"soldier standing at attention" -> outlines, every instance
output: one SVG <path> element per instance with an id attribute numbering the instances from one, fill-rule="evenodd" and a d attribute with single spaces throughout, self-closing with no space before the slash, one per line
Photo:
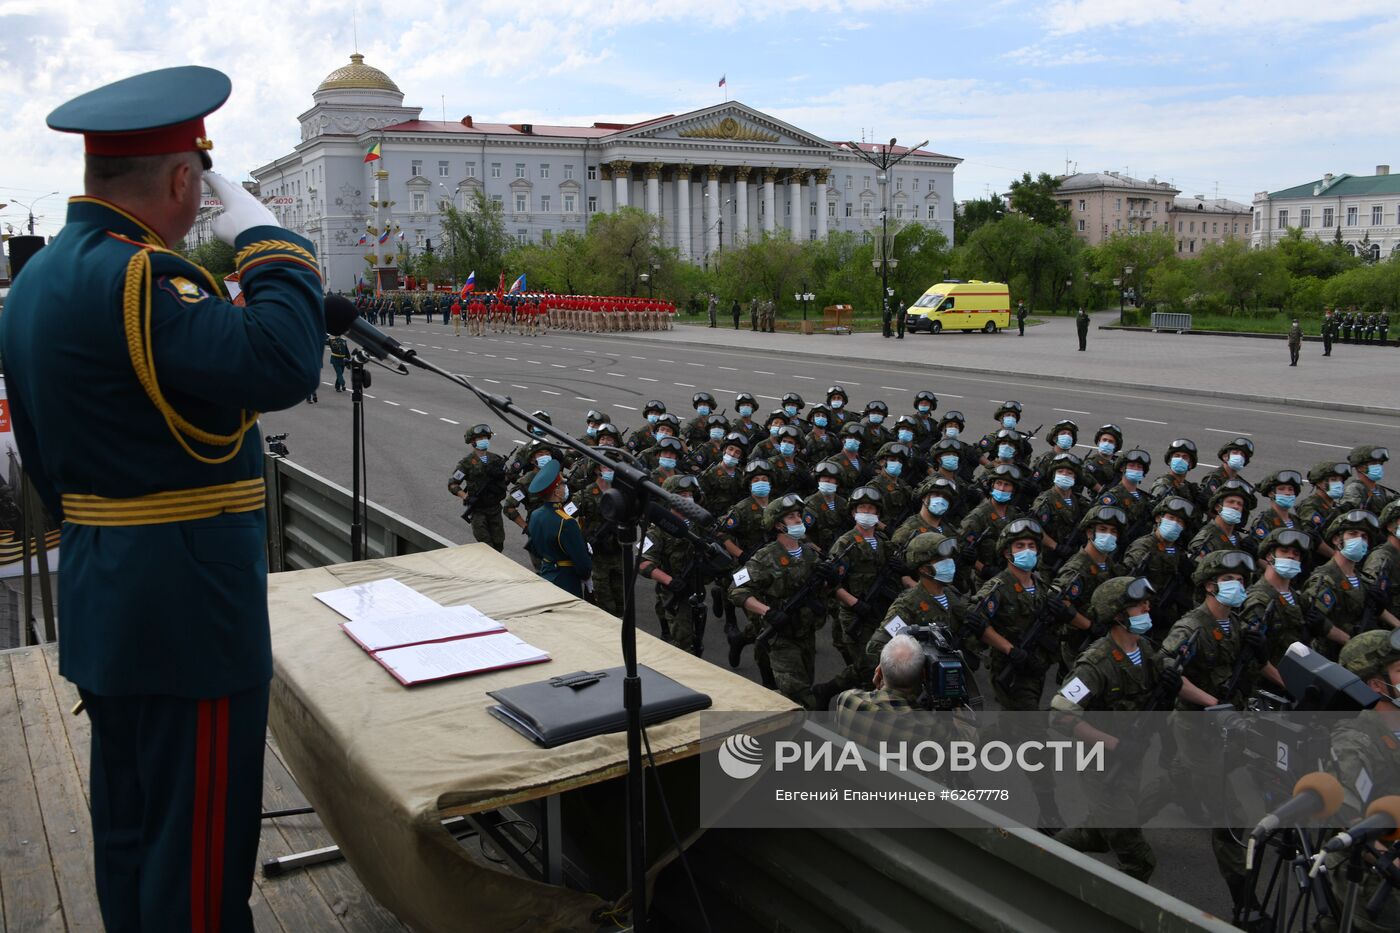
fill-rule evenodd
<path id="1" fill-rule="evenodd" d="M 1016 319 L 1019 331 L 1018 336 L 1024 336 L 1025 330 L 1025 323 L 1027 316 L 1027 311 L 1023 301 L 1017 301 Z"/>
<path id="2" fill-rule="evenodd" d="M 482 423 L 471 427 L 464 436 L 470 450 L 458 463 L 448 482 L 448 491 L 467 504 L 463 516 L 471 525 L 475 540 L 488 544 L 499 552 L 504 548 L 504 522 L 500 506 L 506 492 L 505 475 L 506 460 L 498 454 L 489 452 L 493 432 L 488 424 Z"/>
<path id="3" fill-rule="evenodd" d="M 1290 366 L 1297 366 L 1302 344 L 1302 330 L 1298 320 L 1294 318 L 1290 327 L 1287 338 L 1291 361 Z"/>
<path id="4" fill-rule="evenodd" d="M 708 298 L 707 306 L 708 316 L 708 326 L 711 328 L 717 328 L 718 312 L 718 297 L 712 292 Z"/>
<path id="5" fill-rule="evenodd" d="M 331 362 L 336 375 L 334 391 L 339 392 L 345 391 L 344 369 L 349 355 L 348 342 L 341 336 L 328 336 L 327 343 L 331 353 Z"/>
<path id="6" fill-rule="evenodd" d="M 734 329 L 738 330 L 740 325 L 741 311 L 741 305 L 736 297 L 732 302 L 730 311 Z"/>
<path id="7" fill-rule="evenodd" d="M 579 524 L 572 514 L 577 509 L 564 506 L 569 494 L 568 487 L 563 478 L 559 460 L 552 459 L 539 468 L 527 491 L 541 503 L 530 514 L 527 530 L 530 549 L 540 560 L 539 575 L 575 596 L 582 599 L 585 582 L 590 580 L 592 572 L 592 556 Z"/>
<path id="8" fill-rule="evenodd" d="M 85 134 L 84 195 L 70 199 L 65 226 L 15 282 L 0 327 L 15 434 L 24 464 L 49 512 L 64 523 L 58 587 L 64 609 L 59 671 L 77 686 L 91 724 L 91 809 L 96 895 L 107 930 L 198 929 L 253 930 L 249 901 L 259 836 L 271 655 L 266 588 L 264 485 L 258 412 L 291 408 L 315 389 L 325 337 L 322 284 L 311 241 L 280 227 L 271 212 L 240 186 L 212 173 L 204 118 L 223 104 L 232 90 L 228 76 L 207 67 L 174 67 L 130 77 L 82 95 L 52 111 L 46 122 L 57 131 Z M 189 232 L 201 204 L 201 176 L 224 205 L 212 232 L 235 250 L 244 306 L 225 301 L 213 276 L 171 249 Z"/>
<path id="9" fill-rule="evenodd" d="M 1330 308 L 1324 308 L 1324 316 L 1321 327 L 1321 334 L 1324 350 L 1324 356 L 1331 356 L 1333 337 L 1333 329 L 1335 325 L 1335 319 Z"/>
<path id="10" fill-rule="evenodd" d="M 1090 318 L 1083 308 L 1081 307 L 1078 312 L 1076 319 L 1076 327 L 1079 345 L 1079 351 L 1085 351 L 1090 323 Z"/>

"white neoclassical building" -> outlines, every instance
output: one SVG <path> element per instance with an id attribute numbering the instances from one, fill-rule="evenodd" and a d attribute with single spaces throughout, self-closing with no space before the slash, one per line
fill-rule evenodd
<path id="1" fill-rule="evenodd" d="M 1257 249 L 1277 242 L 1291 229 L 1298 229 L 1308 238 L 1340 241 L 1353 253 L 1374 261 L 1400 252 L 1400 175 L 1391 175 L 1389 165 L 1381 164 L 1372 176 L 1326 173 L 1322 178 L 1280 191 L 1256 193 L 1253 203 L 1252 245 Z"/>
<path id="2" fill-rule="evenodd" d="M 921 149 L 907 155 L 885 180 L 846 143 L 828 141 L 735 101 L 633 124 L 603 123 L 581 126 L 484 123 L 467 116 L 457 122 L 423 121 L 420 107 L 406 107 L 396 83 L 357 54 L 316 87 L 311 108 L 300 116 L 301 141 L 292 152 L 252 171 L 260 192 L 287 225 L 316 242 L 330 288 L 347 289 L 366 268 L 364 256 L 379 244 L 358 244 L 368 225 L 403 233 L 408 249 L 424 248 L 438 239 L 444 201 L 464 208 L 477 189 L 501 205 L 509 232 L 523 242 L 544 240 L 566 230 L 583 231 L 591 214 L 631 205 L 660 217 L 664 243 L 696 263 L 744 240 L 784 229 L 795 239 L 817 239 L 835 230 L 877 231 L 886 196 L 891 223 L 916 222 L 953 234 L 954 172 L 961 159 Z M 382 159 L 365 164 L 364 155 L 377 142 Z M 869 152 L 877 146 L 855 143 Z"/>

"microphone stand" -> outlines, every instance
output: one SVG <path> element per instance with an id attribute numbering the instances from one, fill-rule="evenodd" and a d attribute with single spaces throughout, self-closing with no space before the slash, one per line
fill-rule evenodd
<path id="1" fill-rule="evenodd" d="M 468 390 L 497 415 L 514 417 L 572 451 L 614 471 L 613 485 L 599 501 L 603 516 L 617 525 L 617 539 L 621 547 L 625 585 L 621 641 L 624 669 L 623 692 L 627 726 L 627 777 L 628 867 L 633 929 L 642 933 L 648 930 L 646 879 L 645 785 L 642 767 L 642 689 L 638 670 L 636 636 L 635 553 L 637 526 L 642 516 L 673 510 L 692 526 L 709 527 L 714 517 L 695 502 L 668 492 L 631 463 L 612 459 L 518 407 L 509 397 L 486 392 L 462 377 L 421 358 L 416 351 L 404 347 L 382 333 L 365 334 L 352 328 L 346 335 L 377 357 L 391 356 L 402 362 L 433 373 Z"/>
<path id="2" fill-rule="evenodd" d="M 370 374 L 365 370 L 366 352 L 357 348 L 350 356 L 352 416 L 352 509 L 350 539 L 352 561 L 361 561 L 365 555 L 365 532 L 364 525 L 367 509 L 367 485 L 361 478 L 365 469 L 363 389 L 371 384 Z"/>

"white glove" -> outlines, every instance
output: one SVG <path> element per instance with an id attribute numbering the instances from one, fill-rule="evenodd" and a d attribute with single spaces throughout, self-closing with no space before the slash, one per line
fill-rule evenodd
<path id="1" fill-rule="evenodd" d="M 232 183 L 212 170 L 204 173 L 204 179 L 222 203 L 224 209 L 212 222 L 213 233 L 221 241 L 233 246 L 239 235 L 249 229 L 259 226 L 280 226 L 273 213 L 240 185 Z"/>

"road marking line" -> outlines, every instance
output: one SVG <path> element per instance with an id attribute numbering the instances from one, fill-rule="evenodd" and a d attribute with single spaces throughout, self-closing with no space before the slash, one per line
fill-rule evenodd
<path id="1" fill-rule="evenodd" d="M 738 369 L 734 367 L 722 366 L 717 367 L 722 370 L 733 371 L 737 373 Z"/>
<path id="2" fill-rule="evenodd" d="M 541 344 L 537 346 L 539 346 L 543 348 L 553 348 L 552 345 L 543 345 Z"/>
<path id="3" fill-rule="evenodd" d="M 323 381 L 321 384 L 325 386 L 334 388 L 334 387 L 333 383 Z"/>
<path id="4" fill-rule="evenodd" d="M 567 368 L 567 365 L 561 364 L 551 363 L 550 366 L 557 368 Z"/>
<path id="5" fill-rule="evenodd" d="M 487 353 L 488 354 L 483 354 L 486 356 L 490 358 L 496 358 L 496 355 Z"/>
<path id="6" fill-rule="evenodd" d="M 704 368 L 706 364 L 687 362 L 686 365 L 694 367 Z"/>
<path id="7" fill-rule="evenodd" d="M 897 391 L 909 391 L 903 387 L 885 386 L 881 386 L 880 388 L 888 390 Z"/>
<path id="8" fill-rule="evenodd" d="M 526 442 L 519 438 L 514 438 L 511 443 L 518 445 L 522 445 Z"/>
<path id="9" fill-rule="evenodd" d="M 781 401 L 780 397 L 769 396 L 760 394 L 755 394 L 755 397 L 765 399 L 777 401 Z"/>
<path id="10" fill-rule="evenodd" d="M 629 410 L 636 411 L 637 409 L 633 406 L 631 406 L 619 403 L 614 403 L 613 407 Z"/>
<path id="11" fill-rule="evenodd" d="M 549 394 L 558 396 L 562 393 L 550 390 L 543 390 L 542 388 L 541 392 L 545 394 Z"/>
<path id="12" fill-rule="evenodd" d="M 1304 441 L 1300 440 L 1298 443 L 1311 446 L 1317 446 L 1340 449 L 1346 450 L 1350 450 L 1351 448 L 1345 445 L 1329 444 L 1325 443 Z"/>
<path id="13" fill-rule="evenodd" d="M 849 381 L 844 384 L 849 385 L 853 385 L 858 386 L 862 385 L 861 383 L 857 382 L 849 382 Z"/>
<path id="14" fill-rule="evenodd" d="M 1053 408 L 1052 411 L 1085 415 L 1091 414 L 1091 412 L 1086 411 L 1057 408 Z M 1127 419 L 1131 421 L 1135 419 Z"/>
<path id="15" fill-rule="evenodd" d="M 607 375 L 612 376 L 623 377 L 625 378 L 627 374 L 620 373 L 616 372 L 608 372 Z"/>
<path id="16" fill-rule="evenodd" d="M 692 384 L 683 383 L 679 382 L 676 382 L 672 384 L 679 387 L 684 387 L 695 388 L 696 386 Z"/>
<path id="17" fill-rule="evenodd" d="M 960 399 L 965 397 L 961 395 L 957 395 L 950 393 L 942 393 L 943 397 L 956 398 Z"/>
<path id="18" fill-rule="evenodd" d="M 457 348 L 447 348 L 452 352 L 462 352 Z"/>
<path id="19" fill-rule="evenodd" d="M 410 411 L 417 413 L 421 415 L 427 415 L 430 413 L 414 408 L 410 408 Z"/>
<path id="20" fill-rule="evenodd" d="M 439 417 L 439 420 L 453 425 L 459 425 L 460 422 L 444 417 Z"/>
<path id="21" fill-rule="evenodd" d="M 525 385 L 511 384 L 511 387 L 520 389 L 525 390 L 529 390 L 529 387 Z"/>
<path id="22" fill-rule="evenodd" d="M 525 361 L 533 365 L 542 365 L 541 361 L 527 360 Z"/>
<path id="23" fill-rule="evenodd" d="M 438 346 L 433 346 L 430 348 L 439 350 L 443 349 L 442 347 Z"/>
<path id="24" fill-rule="evenodd" d="M 401 407 L 400 403 L 388 400 L 384 400 L 386 403 L 396 407 Z"/>
<path id="25" fill-rule="evenodd" d="M 368 393 L 364 393 L 365 397 L 368 398 L 373 399 L 377 399 L 377 397 L 372 395 Z"/>
<path id="26" fill-rule="evenodd" d="M 500 385 L 500 381 L 493 379 L 487 378 L 486 377 L 485 381 L 491 383 Z"/>
<path id="27" fill-rule="evenodd" d="M 659 380 L 654 378 L 648 377 L 636 377 L 640 380 L 643 381 L 658 382 Z"/>
<path id="28" fill-rule="evenodd" d="M 1125 420 L 1143 423 L 1147 423 L 1159 425 L 1167 425 L 1169 422 L 1160 421 L 1149 419 L 1126 417 Z"/>
<path id="29" fill-rule="evenodd" d="M 507 356 L 503 358 L 510 361 L 518 361 L 518 359 L 516 358 L 510 357 Z"/>
<path id="30" fill-rule="evenodd" d="M 675 360 L 664 359 L 658 358 L 658 362 L 675 364 Z"/>
<path id="31" fill-rule="evenodd" d="M 591 373 L 595 373 L 595 370 L 586 368 L 580 368 L 579 371 Z"/>
<path id="32" fill-rule="evenodd" d="M 765 371 L 755 370 L 754 373 L 757 374 L 771 375 L 775 375 L 775 373 L 769 371 Z"/>
<path id="33" fill-rule="evenodd" d="M 588 402 L 596 402 L 597 400 L 593 398 L 586 397 L 580 396 L 575 396 L 575 400 L 580 400 Z"/>
<path id="34" fill-rule="evenodd" d="M 478 355 L 476 351 L 468 350 L 464 351 L 472 355 Z"/>
<path id="35" fill-rule="evenodd" d="M 1252 432 L 1233 431 L 1229 430 L 1207 428 L 1205 431 L 1212 433 L 1219 433 L 1242 436 L 1252 436 Z"/>
<path id="36" fill-rule="evenodd" d="M 631 356 L 632 359 L 644 360 L 646 359 L 645 357 L 637 356 Z"/>
<path id="37" fill-rule="evenodd" d="M 813 381 L 817 378 L 815 377 L 800 375 L 793 375 L 789 378 L 808 380 Z"/>

